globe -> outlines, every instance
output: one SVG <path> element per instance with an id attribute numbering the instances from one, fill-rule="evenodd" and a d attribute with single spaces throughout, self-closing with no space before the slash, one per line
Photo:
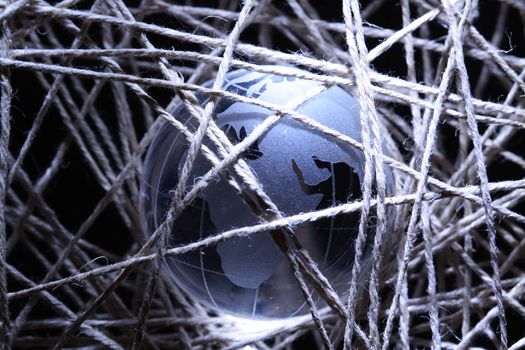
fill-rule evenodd
<path id="1" fill-rule="evenodd" d="M 214 309 L 244 318 L 261 319 L 286 318 L 310 312 L 289 263 L 269 232 L 259 232 L 248 236 L 230 239 L 211 247 L 166 258 L 166 265 L 178 286 L 200 302 Z M 361 199 L 361 186 L 363 179 L 364 156 L 361 151 L 309 128 L 285 115 L 242 155 L 267 195 L 285 216 L 318 210 Z M 258 224 L 261 220 L 222 176 L 205 188 L 175 221 L 169 239 L 170 247 L 182 246 L 228 230 Z M 187 155 L 188 141 L 174 126 L 166 122 L 154 139 L 146 156 L 141 193 L 143 213 L 148 230 L 151 234 L 164 220 Z M 349 288 L 359 216 L 358 212 L 326 218 L 294 227 L 295 236 L 337 292 L 342 296 Z M 223 87 L 226 91 L 283 106 L 321 83 L 315 81 L 242 70 L 238 70 L 228 74 Z M 333 86 L 300 105 L 296 111 L 326 126 L 360 141 L 359 103 L 352 95 L 340 87 Z M 242 141 L 256 126 L 273 113 L 266 109 L 252 104 L 220 98 L 213 117 L 217 126 L 222 129 L 232 144 Z M 194 163 L 188 185 L 192 184 L 210 170 L 212 164 L 200 152 Z M 172 114 L 193 132 L 198 124 L 182 104 Z M 325 305 L 309 284 L 315 302 L 320 306 Z M 203 143 L 218 155 L 215 145 L 206 138 Z M 363 259 L 368 259 L 371 245 L 367 240 Z M 388 187 L 392 185 L 392 174 L 387 167 L 386 174 Z M 202 106 L 208 101 L 207 96 L 198 96 Z"/>

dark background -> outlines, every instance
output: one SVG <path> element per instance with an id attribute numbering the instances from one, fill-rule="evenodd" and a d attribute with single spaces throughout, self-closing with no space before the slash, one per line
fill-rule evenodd
<path id="1" fill-rule="evenodd" d="M 88 170 L 77 147 L 73 145 L 69 148 L 65 163 L 43 195 L 66 227 L 74 232 L 91 212 L 104 192 Z M 17 155 L 47 91 L 38 82 L 32 72 L 12 71 L 11 77 L 14 93 L 12 116 L 12 133 L 10 146 L 12 154 Z M 33 180 L 38 179 L 44 172 L 55 153 L 58 144 L 68 134 L 54 105 L 45 119 L 40 132 L 23 166 Z M 127 254 L 134 240 L 123 224 L 114 207 L 109 207 L 85 236 L 87 240 L 119 256 Z M 505 31 L 507 39 L 503 40 L 501 50 L 512 50 L 510 54 L 520 57 L 525 57 L 525 43 L 523 23 L 516 10 L 511 9 Z M 406 64 L 403 46 L 398 44 L 373 62 L 373 69 L 398 77 L 406 76 Z M 35 280 L 39 280 L 47 272 L 39 264 L 31 252 L 20 243 L 9 256 L 9 262 Z M 386 0 L 380 9 L 365 20 L 375 25 L 396 30 L 402 27 L 399 2 Z M 480 14 L 475 23 L 478 30 L 489 40 L 493 33 L 496 15 L 502 6 L 499 1 L 479 1 Z M 490 181 L 521 179 L 525 176 L 524 170 L 515 164 L 501 159 L 488 168 Z M 322 19 L 339 22 L 343 21 L 340 1 L 319 1 L 311 0 Z M 453 158 L 457 149 L 456 129 L 443 124 L 440 128 L 440 137 L 449 156 Z M 480 98 L 501 103 L 508 90 L 496 79 L 492 79 Z M 117 125 L 111 119 L 115 112 L 110 93 L 98 100 L 97 105 L 112 131 L 117 131 Z M 523 318 L 509 310 L 507 317 L 509 328 L 509 344 L 523 336 Z M 189 50 L 199 49 L 192 45 L 180 44 L 151 34 L 150 38 L 156 46 Z M 482 61 L 466 59 L 472 87 L 476 85 L 482 66 Z M 184 29 L 184 25 L 174 21 L 172 17 L 156 15 L 144 21 Z M 519 131 L 513 142 L 509 145 L 509 149 L 525 158 L 525 145 L 523 141 L 523 131 Z M 281 35 L 275 34 L 274 48 L 286 51 L 295 51 L 299 49 Z M 171 91 L 151 88 L 149 92 L 163 105 L 167 105 L 173 96 Z M 258 25 L 246 29 L 242 37 L 243 41 L 258 44 Z M 447 31 L 437 23 L 432 23 L 430 29 L 435 38 L 442 42 Z M 311 335 L 306 335 L 297 344 L 297 349 L 309 348 L 312 343 Z M 130 102 L 136 113 L 140 113 L 140 103 L 130 94 Z M 274 5 L 284 13 L 293 14 L 282 2 L 274 1 Z M 60 39 L 66 43 L 72 41 L 72 36 L 64 31 L 59 31 Z M 143 133 L 145 128 L 141 118 L 135 119 L 139 136 Z M 36 318 L 48 310 L 44 307 L 36 307 L 33 313 Z M 409 108 L 394 106 L 399 113 L 405 113 L 410 120 Z M 379 43 L 379 39 L 368 39 L 367 44 L 370 49 Z M 16 302 L 11 305 L 14 316 L 22 305 Z M 15 179 L 13 187 L 18 193 L 24 193 Z M 216 1 L 200 2 L 204 6 L 215 6 Z M 21 287 L 10 280 L 10 291 Z M 93 68 L 93 63 L 77 61 L 78 66 L 88 65 Z M 477 344 L 472 345 L 484 346 L 485 342 L 480 336 Z M 523 203 L 515 211 L 525 214 Z M 418 66 L 418 79 L 422 80 L 422 68 Z M 42 241 L 42 252 L 50 255 Z M 44 41 L 47 34 L 43 30 L 39 33 Z M 365 10 L 370 2 L 362 1 L 362 6 Z M 439 59 L 438 54 L 432 54 L 436 64 Z M 128 1 L 130 6 L 136 5 L 138 1 Z M 94 36 L 100 28 L 93 28 Z M 342 43 L 344 38 L 336 38 Z M 86 86 L 92 84 L 86 80 Z"/>

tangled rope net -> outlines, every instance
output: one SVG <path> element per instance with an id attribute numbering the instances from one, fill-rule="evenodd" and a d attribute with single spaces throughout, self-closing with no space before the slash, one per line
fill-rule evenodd
<path id="1" fill-rule="evenodd" d="M 524 264 L 525 232 L 525 163 L 523 147 L 525 77 L 524 38 L 525 4 L 519 0 L 503 0 L 480 4 L 474 0 L 460 0 L 341 1 L 336 16 L 309 0 L 223 2 L 187 1 L 182 5 L 160 0 L 129 1 L 69 0 L 53 3 L 40 0 L 0 1 L 1 48 L 0 233 L 0 342 L 4 348 L 104 348 L 119 349 L 234 348 L 282 349 L 307 342 L 328 348 L 521 348 L 525 346 Z M 316 268 L 301 256 L 288 257 L 302 283 L 308 278 L 330 306 L 319 310 L 311 302 L 311 316 L 276 322 L 272 326 L 248 325 L 201 306 L 177 288 L 161 265 L 163 257 L 206 247 L 230 238 L 270 230 L 291 228 L 301 223 L 350 212 L 359 212 L 363 223 L 374 217 L 378 224 L 372 233 L 361 227 L 355 246 L 359 253 L 366 235 L 374 235 L 373 266 L 362 313 L 357 312 L 355 284 L 349 284 L 349 297 L 339 298 Z M 362 200 L 284 218 L 270 201 L 270 214 L 257 225 L 227 231 L 188 245 L 167 249 L 165 237 L 177 214 L 223 170 L 239 164 L 239 156 L 281 115 L 289 115 L 310 128 L 364 151 L 366 158 Z M 362 143 L 316 123 L 287 106 L 263 105 L 275 114 L 239 144 L 210 154 L 215 170 L 191 186 L 177 188 L 168 218 L 153 235 L 146 234 L 139 210 L 139 185 L 143 156 L 163 119 L 187 134 L 196 153 L 205 137 L 225 138 L 225 134 L 209 127 L 210 111 L 196 104 L 195 93 L 259 103 L 263 102 L 221 91 L 221 82 L 227 72 L 237 68 L 320 81 L 327 86 L 339 85 L 353 92 L 360 103 L 364 129 Z M 395 208 L 395 231 L 401 238 L 395 260 L 382 261 L 382 246 L 386 228 L 386 206 Z M 200 124 L 195 130 L 186 129 L 170 112 L 184 102 Z M 386 198 L 382 167 L 391 166 L 397 179 L 395 195 Z M 376 20 L 382 11 L 394 11 L 391 29 Z M 255 177 L 240 176 L 262 199 L 264 194 Z M 212 77 L 216 82 L 210 89 L 198 85 Z M 383 155 L 382 141 L 390 153 Z M 488 21 L 494 26 L 477 28 Z"/>

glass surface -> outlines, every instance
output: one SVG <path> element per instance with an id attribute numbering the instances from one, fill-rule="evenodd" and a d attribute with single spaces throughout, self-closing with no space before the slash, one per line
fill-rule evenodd
<path id="1" fill-rule="evenodd" d="M 231 314 L 251 318 L 284 318 L 309 312 L 288 262 L 268 231 L 222 242 L 215 246 L 181 255 L 167 257 L 167 263 L 177 284 L 202 303 Z M 285 116 L 243 155 L 267 194 L 283 214 L 287 216 L 320 209 L 360 199 L 363 176 L 364 156 L 361 152 L 307 128 L 297 121 Z M 261 222 L 231 186 L 221 177 L 209 185 L 175 222 L 170 238 L 170 247 L 180 246 L 231 229 L 256 224 Z M 358 212 L 300 225 L 294 228 L 295 235 L 339 294 L 348 290 L 353 260 L 353 251 L 359 217 Z M 189 141 L 167 122 L 155 138 L 146 157 L 142 194 L 143 210 L 150 234 L 162 223 L 186 156 Z M 318 84 L 317 82 L 240 70 L 228 74 L 224 88 L 228 91 L 273 103 L 284 105 Z M 359 105 L 355 98 L 339 87 L 332 87 L 299 106 L 296 110 L 324 125 L 360 141 Z M 222 98 L 218 103 L 214 120 L 234 144 L 245 138 L 256 126 L 273 113 L 263 108 Z M 210 162 L 200 153 L 195 162 L 188 185 L 189 187 L 210 169 Z M 183 106 L 179 106 L 172 114 L 193 132 L 197 125 Z M 217 151 L 209 139 L 203 142 L 212 150 Z M 389 169 L 386 173 L 389 187 L 393 181 Z M 365 257 L 371 248 L 368 242 L 365 252 Z M 199 97 L 203 106 L 206 101 L 204 97 Z"/>

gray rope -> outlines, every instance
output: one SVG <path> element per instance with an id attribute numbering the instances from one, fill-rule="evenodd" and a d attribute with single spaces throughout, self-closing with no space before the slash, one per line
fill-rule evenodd
<path id="1" fill-rule="evenodd" d="M 308 0 L 288 0 L 289 11 L 284 11 L 276 1 L 246 2 L 242 8 L 233 0 L 220 7 L 184 6 L 153 0 L 129 8 L 123 1 L 104 2 L 94 11 L 79 10 L 77 0 L 51 5 L 45 1 L 17 1 L 0 3 L 0 20 L 3 30 L 1 58 L 0 219 L 0 321 L 4 347 L 44 347 L 175 348 L 240 348 L 249 345 L 259 349 L 285 349 L 313 328 L 315 343 L 328 348 L 450 347 L 469 348 L 484 331 L 494 347 L 517 349 L 525 343 L 525 337 L 513 335 L 505 313 L 510 309 L 524 316 L 522 271 L 517 263 L 525 248 L 525 217 L 518 207 L 525 197 L 524 180 L 490 181 L 486 171 L 503 160 L 525 170 L 524 158 L 509 147 L 525 127 L 525 111 L 520 94 L 524 93 L 525 58 L 506 51 L 502 33 L 509 16 L 525 12 L 520 0 L 501 0 L 501 12 L 490 41 L 476 27 L 477 1 L 402 0 L 399 13 L 403 27 L 395 29 L 380 28 L 369 21 L 389 2 L 374 0 L 361 10 L 358 0 L 343 1 L 342 22 L 324 20 Z M 277 232 L 274 239 L 286 255 L 312 315 L 254 334 L 242 334 L 240 325 L 222 314 L 214 315 L 180 291 L 161 268 L 162 259 L 212 246 L 222 241 L 269 231 Z M 285 115 L 334 142 L 362 151 L 365 155 L 363 199 L 288 217 L 281 214 L 241 156 Z M 141 159 L 163 120 L 169 121 L 191 145 L 168 219 L 150 236 L 146 236 L 138 211 Z M 166 237 L 174 220 L 209 184 L 221 177 L 243 198 L 257 197 L 268 212 L 256 225 L 231 229 L 181 247 L 169 248 Z M 297 225 L 347 213 L 360 212 L 349 293 L 342 299 L 302 247 L 281 241 Z M 79 148 L 82 164 L 103 191 L 89 214 L 70 232 L 47 198 L 72 148 Z M 221 90 L 226 72 L 236 68 L 313 80 L 324 83 L 283 107 Z M 335 84 L 353 91 L 361 105 L 362 143 L 326 127 L 294 110 L 297 106 Z M 239 144 L 232 144 L 211 118 L 215 103 L 222 98 L 253 104 L 273 113 Z M 20 70 L 28 72 L 47 91 L 19 147 L 10 146 L 10 128 L 18 103 L 9 78 Z M 113 205 L 134 243 L 122 257 L 86 241 L 86 235 Z M 56 149 L 39 175 L 25 169 L 32 152 L 54 110 L 67 131 L 63 140 L 48 140 Z M 373 70 L 375 61 L 402 46 L 407 59 L 407 75 L 401 78 Z M 373 241 L 371 275 L 359 301 L 357 280 L 371 217 L 376 223 Z M 46 273 L 37 281 L 9 263 L 21 246 L 32 253 Z M 194 159 L 200 151 L 212 168 L 191 185 L 187 184 Z M 455 160 L 448 159 L 442 129 L 457 129 L 459 145 Z M 184 103 L 198 127 L 194 131 L 169 114 L 177 103 Z M 116 116 L 109 116 L 97 107 L 104 91 L 112 91 Z M 191 51 L 155 47 L 153 36 L 199 48 Z M 507 90 L 504 100 L 484 100 L 493 78 Z M 396 179 L 396 194 L 386 196 L 383 165 L 393 168 Z M 56 313 L 41 321 L 32 319 L 30 311 L 41 301 Z M 256 44 L 243 43 L 239 35 L 247 25 L 261 29 Z M 471 88 L 467 60 L 480 61 L 482 68 L 477 85 Z M 145 22 L 160 13 L 174 19 L 182 30 Z M 274 48 L 275 33 L 287 38 L 298 50 L 287 53 Z M 157 87 L 176 96 L 168 108 L 155 99 Z M 448 30 L 447 40 L 434 39 L 430 23 L 438 23 Z M 400 236 L 400 250 L 384 261 L 392 235 Z M 55 31 L 63 30 L 75 37 L 66 48 Z M 214 86 L 206 89 L 197 83 L 216 71 Z M 312 298 L 315 290 L 329 306 L 320 310 Z M 32 333 L 60 329 L 61 336 L 41 337 Z M 121 289 L 132 292 L 133 306 L 123 303 Z M 208 105 L 198 106 L 196 93 L 211 96 Z M 416 145 L 407 151 L 396 148 L 408 140 Z M 386 221 L 396 219 L 395 233 L 387 231 Z M 8 307 L 22 301 L 25 306 L 11 314 Z M 410 119 L 392 106 L 408 106 Z M 101 27 L 101 37 L 92 36 L 89 27 Z M 367 38 L 382 40 L 372 48 L 365 45 Z M 475 248 L 488 253 L 483 261 L 473 252 Z M 11 280 L 20 284 L 19 290 L 7 289 Z M 78 283 L 83 284 L 86 296 L 76 293 Z M 43 241 L 51 254 L 38 251 Z M 138 124 L 145 124 L 147 131 L 142 135 Z M 46 30 L 49 34 L 44 38 L 35 31 Z M 206 137 L 214 147 L 203 145 Z M 140 111 L 129 101 L 137 100 Z M 142 48 L 130 47 L 135 40 Z M 435 67 L 431 57 L 440 58 Z M 298 65 L 306 70 L 289 69 Z"/>

